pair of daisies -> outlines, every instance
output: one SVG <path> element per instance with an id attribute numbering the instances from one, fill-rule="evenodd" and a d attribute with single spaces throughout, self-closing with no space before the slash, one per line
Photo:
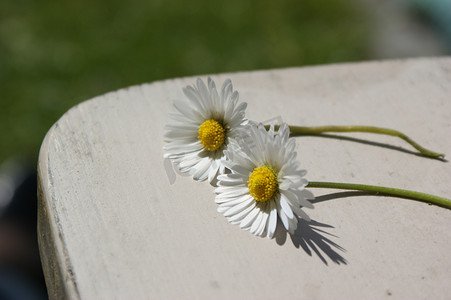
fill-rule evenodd
<path id="1" fill-rule="evenodd" d="M 273 238 L 279 219 L 287 231 L 293 234 L 297 227 L 298 218 L 310 220 L 301 207 L 314 208 L 308 200 L 313 198 L 312 194 L 304 189 L 308 182 L 303 176 L 307 173 L 300 168 L 300 163 L 296 160 L 295 139 L 289 137 L 290 132 L 287 124 L 283 124 L 276 130 L 272 126 L 268 130 L 262 125 L 245 119 L 246 102 L 238 103 L 239 95 L 228 78 L 219 92 L 216 88 L 214 81 L 209 78 L 207 84 L 198 78 L 196 85 L 183 88 L 186 99 L 175 100 L 174 106 L 177 111 L 169 114 L 172 123 L 165 126 L 164 139 L 166 143 L 164 147 L 165 152 L 164 156 L 171 159 L 181 172 L 188 173 L 196 180 L 202 181 L 207 180 L 211 182 L 217 179 L 216 197 L 215 201 L 218 205 L 218 211 L 224 215 L 230 223 L 237 224 L 242 228 L 258 236 Z"/>

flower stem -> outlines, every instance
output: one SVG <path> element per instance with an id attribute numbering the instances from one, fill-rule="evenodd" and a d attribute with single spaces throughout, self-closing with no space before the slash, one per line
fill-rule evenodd
<path id="1" fill-rule="evenodd" d="M 439 159 L 443 159 L 445 156 L 444 154 L 435 152 L 427 149 L 421 146 L 410 138 L 401 132 L 395 130 L 384 128 L 369 126 L 360 126 L 356 125 L 354 126 L 325 126 L 311 127 L 293 126 L 289 126 L 291 134 L 295 136 L 306 135 L 319 135 L 323 133 L 330 132 L 366 132 L 370 133 L 381 134 L 398 137 L 402 139 L 419 151 L 422 156 Z"/>
<path id="2" fill-rule="evenodd" d="M 450 209 L 451 209 L 451 199 L 447 199 L 442 197 L 424 193 L 407 190 L 386 187 L 358 184 L 348 183 L 320 182 L 313 181 L 308 183 L 307 188 L 326 188 L 335 189 L 352 190 L 370 192 L 377 194 L 411 199 L 431 204 L 433 204 Z"/>

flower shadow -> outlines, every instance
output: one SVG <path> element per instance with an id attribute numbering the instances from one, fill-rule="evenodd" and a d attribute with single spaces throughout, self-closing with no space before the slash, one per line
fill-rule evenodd
<path id="1" fill-rule="evenodd" d="M 320 196 L 316 197 L 314 198 L 316 199 L 308 200 L 313 204 L 319 203 L 321 202 L 340 198 L 344 198 L 362 196 L 369 196 L 373 197 L 381 195 L 378 193 L 373 192 L 357 191 L 346 191 L 344 192 L 337 192 Z"/>
<path id="2" fill-rule="evenodd" d="M 324 228 L 334 228 L 333 226 L 312 220 L 308 222 L 302 219 L 298 219 L 298 226 L 295 232 L 290 237 L 293 244 L 296 248 L 301 248 L 310 256 L 315 253 L 325 265 L 328 265 L 328 260 L 324 257 L 326 256 L 336 264 L 348 264 L 347 260 L 338 252 L 336 250 L 347 252 L 344 248 L 325 236 L 338 237 L 325 231 Z M 287 233 L 282 224 L 278 224 L 275 236 L 277 244 L 281 245 L 285 244 L 288 233 Z"/>
<path id="3" fill-rule="evenodd" d="M 425 156 L 418 152 L 411 150 L 406 149 L 402 147 L 396 146 L 391 145 L 379 142 L 371 141 L 359 138 L 333 134 L 329 134 L 323 133 L 324 134 L 306 135 L 293 135 L 293 137 L 297 137 L 306 136 L 326 138 L 343 140 L 358 143 L 374 146 L 393 150 L 422 157 L 438 160 L 443 162 L 447 162 L 449 161 L 444 158 L 434 158 Z"/>

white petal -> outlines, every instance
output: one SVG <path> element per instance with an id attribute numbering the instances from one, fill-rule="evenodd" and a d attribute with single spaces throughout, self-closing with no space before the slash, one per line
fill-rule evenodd
<path id="1" fill-rule="evenodd" d="M 211 165 L 210 159 L 206 158 L 204 158 L 193 168 L 191 169 L 190 173 L 196 181 L 197 180 L 202 181 L 208 178 L 208 172 Z"/>
<path id="2" fill-rule="evenodd" d="M 169 143 L 164 146 L 164 150 L 166 151 L 168 155 L 180 154 L 185 154 L 195 152 L 200 153 L 203 149 L 200 143 L 194 143 L 183 145 L 182 145 L 178 143 Z"/>
<path id="3" fill-rule="evenodd" d="M 229 217 L 230 217 L 239 213 L 240 212 L 241 212 L 251 205 L 253 203 L 253 199 L 248 199 L 244 201 L 243 201 L 237 205 L 233 206 L 226 211 L 224 212 L 224 216 Z"/>
<path id="4" fill-rule="evenodd" d="M 259 212 L 260 211 L 258 207 L 256 207 L 241 221 L 240 226 L 242 228 L 246 228 L 250 226 L 251 226 L 252 222 L 256 219 L 257 215 Z"/>
<path id="5" fill-rule="evenodd" d="M 223 199 L 215 199 L 215 202 L 219 204 L 220 206 L 229 208 L 233 206 L 237 205 L 243 202 L 248 202 L 246 201 L 252 202 L 253 200 L 253 198 L 249 195 L 245 195 L 237 198 Z"/>
<path id="6" fill-rule="evenodd" d="M 277 210 L 274 202 L 270 202 L 270 211 L 268 220 L 267 231 L 267 237 L 272 238 L 273 238 L 276 229 L 277 223 Z"/>
<path id="7" fill-rule="evenodd" d="M 174 103 L 174 106 L 181 114 L 186 116 L 187 117 L 192 120 L 195 120 L 199 118 L 199 114 L 194 110 L 192 108 L 186 101 L 187 100 L 175 99 L 173 105 Z"/>
<path id="8" fill-rule="evenodd" d="M 288 200 L 291 205 L 294 206 L 302 206 L 310 208 L 314 208 L 313 204 L 306 200 L 303 195 L 302 191 L 290 190 L 284 190 L 286 191 L 281 191 L 281 194 L 285 196 Z"/>
<path id="9" fill-rule="evenodd" d="M 236 188 L 226 187 L 221 186 L 217 188 L 216 191 L 220 191 L 221 195 L 221 197 L 228 198 L 230 198 L 239 196 L 250 193 L 249 192 L 249 188 L 245 187 L 238 187 Z"/>
<path id="10" fill-rule="evenodd" d="M 293 212 L 288 202 L 287 201 L 286 197 L 282 194 L 280 196 L 280 200 L 279 202 L 282 209 L 286 215 L 289 219 L 293 219 L 294 217 Z"/>
<path id="11" fill-rule="evenodd" d="M 237 186 L 243 186 L 243 187 L 247 185 L 247 180 L 243 177 L 239 175 L 235 178 L 228 177 L 227 179 L 219 179 L 219 175 L 218 177 L 219 183 L 218 181 L 218 186 L 232 186 L 230 187 Z M 224 176 L 228 176 L 233 174 L 227 174 Z M 238 174 L 234 174 L 232 175 L 236 175 Z"/>
<path id="12" fill-rule="evenodd" d="M 193 132 L 188 130 L 184 131 L 180 130 L 176 131 L 174 130 L 169 131 L 165 132 L 163 136 L 165 140 L 169 140 L 182 139 L 186 140 L 189 143 L 191 143 L 196 141 L 198 137 L 198 133 L 197 132 Z"/>
<path id="13" fill-rule="evenodd" d="M 288 230 L 289 226 L 289 222 L 288 218 L 280 206 L 280 203 L 278 202 L 276 202 L 277 208 L 277 212 L 279 217 L 282 222 L 282 223 L 287 230 Z"/>
<path id="14" fill-rule="evenodd" d="M 234 222 L 239 223 L 247 214 L 255 208 L 256 204 L 254 203 L 251 204 L 251 205 L 242 211 L 228 218 L 229 222 Z"/>
<path id="15" fill-rule="evenodd" d="M 212 162 L 211 170 L 210 171 L 208 175 L 208 181 L 211 182 L 217 177 L 219 167 L 218 169 L 218 166 L 214 163 Z"/>
<path id="16" fill-rule="evenodd" d="M 223 85 L 221 89 L 221 97 L 225 99 L 229 99 L 231 94 L 232 94 L 233 90 L 233 88 L 232 83 L 230 79 L 227 79 L 223 84 Z"/>
<path id="17" fill-rule="evenodd" d="M 269 217 L 269 213 L 268 211 L 264 211 L 263 213 L 262 211 L 263 217 L 259 227 L 256 231 L 255 234 L 259 236 L 262 236 L 264 233 L 267 226 L 267 224 Z"/>
<path id="18" fill-rule="evenodd" d="M 186 116 L 177 111 L 176 112 L 172 112 L 168 113 L 168 117 L 172 120 L 171 124 L 175 126 L 183 126 L 184 124 L 192 126 L 197 125 L 195 126 L 199 126 L 202 122 L 199 122 L 202 120 L 197 119 L 193 119 Z"/>
<path id="19" fill-rule="evenodd" d="M 248 176 L 252 173 L 253 169 L 249 170 L 248 168 L 240 166 L 241 165 L 233 165 L 233 167 L 231 169 L 232 171 L 241 175 Z"/>
<path id="20" fill-rule="evenodd" d="M 190 168 L 199 163 L 202 159 L 201 157 L 197 155 L 197 153 L 192 154 L 194 155 L 187 155 L 183 157 L 178 164 L 179 168 Z"/>
<path id="21" fill-rule="evenodd" d="M 257 216 L 250 229 L 250 232 L 253 234 L 255 234 L 257 230 L 260 226 L 261 223 L 263 219 L 263 214 L 265 214 L 261 211 L 259 211 Z"/>

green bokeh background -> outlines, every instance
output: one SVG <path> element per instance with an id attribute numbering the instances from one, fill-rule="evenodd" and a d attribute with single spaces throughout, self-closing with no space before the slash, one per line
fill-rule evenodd
<path id="1" fill-rule="evenodd" d="M 351 0 L 246 0 L 212 1 L 199 0 L 189 1 L 118 1 L 93 1 L 7 0 L 0 3 L 0 163 L 11 156 L 25 157 L 35 162 L 40 145 L 47 131 L 66 110 L 80 102 L 110 91 L 137 84 L 175 77 L 216 73 L 355 61 L 367 59 L 367 18 Z"/>

